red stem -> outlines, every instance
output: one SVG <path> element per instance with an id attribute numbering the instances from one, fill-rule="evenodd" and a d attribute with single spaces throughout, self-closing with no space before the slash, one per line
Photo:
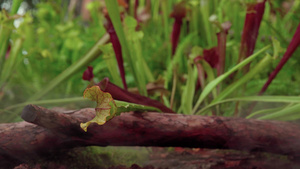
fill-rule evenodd
<path id="1" fill-rule="evenodd" d="M 108 32 L 110 36 L 110 40 L 112 44 L 114 50 L 118 65 L 119 70 L 123 85 L 125 90 L 127 90 L 127 85 L 125 77 L 125 71 L 123 63 L 124 63 L 122 53 L 122 48 L 119 40 L 112 23 L 108 15 L 106 15 L 107 20 L 108 22 L 106 26 L 107 32 Z"/>
<path id="2" fill-rule="evenodd" d="M 263 1 L 263 2 L 255 4 L 250 4 L 247 9 L 247 13 L 243 30 L 242 35 L 240 51 L 239 58 L 239 62 L 246 58 L 252 54 L 254 50 L 258 34 L 259 29 L 264 12 L 266 0 Z"/>
<path id="3" fill-rule="evenodd" d="M 171 36 L 172 50 L 172 55 L 174 55 L 177 47 L 180 34 L 182 22 L 182 18 L 178 19 L 176 18 L 174 23 L 172 32 Z"/>
<path id="4" fill-rule="evenodd" d="M 271 83 L 276 76 L 280 71 L 285 64 L 289 59 L 297 48 L 299 47 L 300 43 L 300 22 L 293 37 L 283 57 L 275 69 L 270 75 L 267 81 L 264 85 L 260 92 L 259 91 L 259 95 L 263 94 Z"/>

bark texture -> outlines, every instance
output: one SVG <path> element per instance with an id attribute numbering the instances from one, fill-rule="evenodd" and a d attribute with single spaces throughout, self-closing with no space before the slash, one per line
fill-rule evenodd
<path id="1" fill-rule="evenodd" d="M 27 105 L 22 112 L 22 118 L 27 122 L 0 124 L 0 161 L 7 159 L 19 159 L 33 158 L 55 152 L 58 150 L 69 149 L 74 147 L 95 145 L 100 146 L 137 146 L 188 147 L 206 148 L 243 150 L 251 152 L 258 151 L 288 155 L 292 157 L 299 157 L 300 153 L 300 127 L 296 124 L 285 122 L 256 120 L 250 119 L 218 117 L 216 116 L 199 116 L 172 114 L 168 113 L 165 114 L 153 112 L 143 113 L 124 113 L 119 116 L 114 118 L 102 126 L 94 124 L 88 127 L 88 132 L 84 132 L 79 125 L 81 122 L 85 122 L 92 119 L 95 115 L 94 109 L 88 108 L 66 113 L 61 113 L 57 112 L 33 105 Z"/>

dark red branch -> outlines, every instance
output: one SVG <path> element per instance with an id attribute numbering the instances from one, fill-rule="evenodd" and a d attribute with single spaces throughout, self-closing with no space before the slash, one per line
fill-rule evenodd
<path id="1" fill-rule="evenodd" d="M 142 96 L 138 94 L 131 93 L 117 86 L 110 82 L 108 78 L 104 78 L 99 84 L 98 82 L 98 86 L 100 86 L 101 90 L 106 91 L 104 92 L 109 92 L 115 100 L 125 101 L 127 102 L 141 104 L 143 105 L 155 107 L 159 109 L 163 112 L 168 113 L 175 113 L 175 112 L 158 101 L 154 100 L 144 96 Z"/>

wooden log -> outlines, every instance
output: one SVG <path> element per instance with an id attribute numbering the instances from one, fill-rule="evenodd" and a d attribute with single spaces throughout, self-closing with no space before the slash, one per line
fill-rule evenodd
<path id="1" fill-rule="evenodd" d="M 23 159 L 27 157 L 32 157 L 74 147 L 95 145 L 100 146 L 131 146 L 194 147 L 203 148 L 226 149 L 245 150 L 251 152 L 260 151 L 288 155 L 298 157 L 300 154 L 300 129 L 298 125 L 286 122 L 256 120 L 250 119 L 234 118 L 211 116 L 199 116 L 175 114 L 167 114 L 151 112 L 145 113 L 124 113 L 101 126 L 94 124 L 88 127 L 88 132 L 84 132 L 79 126 L 80 122 L 86 122 L 95 116 L 95 110 L 90 108 L 67 113 L 60 113 L 40 107 L 32 105 L 27 105 L 22 112 L 22 118 L 30 123 L 24 122 L 5 124 L 0 124 L 0 157 L 9 156 L 19 159 Z"/>

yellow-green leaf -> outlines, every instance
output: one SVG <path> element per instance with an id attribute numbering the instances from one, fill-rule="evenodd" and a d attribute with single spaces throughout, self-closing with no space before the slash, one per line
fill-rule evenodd
<path id="1" fill-rule="evenodd" d="M 102 125 L 106 122 L 111 119 L 115 116 L 117 107 L 110 93 L 102 91 L 99 86 L 92 86 L 94 87 L 87 88 L 84 92 L 84 98 L 87 98 L 93 101 L 97 101 L 97 105 L 95 109 L 96 113 L 96 116 L 91 120 L 85 123 L 81 123 L 80 125 L 83 130 L 86 131 L 87 131 L 87 127 L 92 123 L 97 123 L 98 125 Z"/>

